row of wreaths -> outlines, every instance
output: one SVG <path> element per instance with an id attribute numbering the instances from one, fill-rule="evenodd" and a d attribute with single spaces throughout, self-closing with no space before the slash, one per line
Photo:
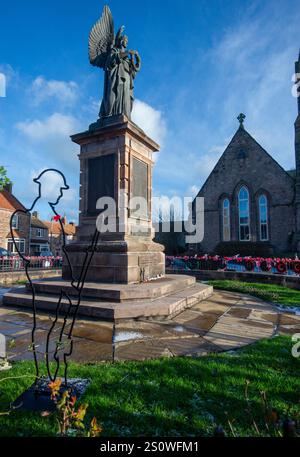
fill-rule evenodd
<path id="1" fill-rule="evenodd" d="M 183 256 L 185 257 L 174 257 L 168 256 L 166 259 L 166 267 L 176 266 L 175 260 L 181 260 L 186 266 L 186 267 L 192 270 L 216 270 L 223 269 L 230 270 L 230 266 L 237 265 L 237 264 L 245 267 L 246 271 L 254 271 L 255 267 L 259 268 L 262 272 L 270 272 L 274 269 L 279 273 L 284 274 L 290 271 L 300 275 L 300 260 L 290 259 L 270 258 L 238 257 L 203 256 L 193 257 Z"/>
<path id="2" fill-rule="evenodd" d="M 300 261 L 291 261 L 287 262 L 284 260 L 275 260 L 270 262 L 265 260 L 260 262 L 258 266 L 257 262 L 250 260 L 248 260 L 244 262 L 244 265 L 247 271 L 253 271 L 256 266 L 260 268 L 263 272 L 268 272 L 275 268 L 279 274 L 280 273 L 284 274 L 288 272 L 286 271 L 291 271 L 297 274 L 300 274 Z"/>

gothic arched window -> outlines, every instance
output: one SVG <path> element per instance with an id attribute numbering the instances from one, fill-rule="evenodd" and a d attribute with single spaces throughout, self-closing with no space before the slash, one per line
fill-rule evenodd
<path id="1" fill-rule="evenodd" d="M 268 233 L 268 204 L 266 195 L 262 194 L 259 198 L 259 220 L 260 236 L 260 240 L 263 241 L 268 241 L 269 238 Z"/>
<path id="2" fill-rule="evenodd" d="M 239 219 L 239 237 L 240 241 L 250 241 L 250 218 L 249 197 L 249 193 L 248 189 L 244 186 L 240 189 L 238 196 Z"/>
<path id="3" fill-rule="evenodd" d="M 222 209 L 222 217 L 223 237 L 223 241 L 230 241 L 231 236 L 230 227 L 230 202 L 227 198 L 223 200 Z"/>

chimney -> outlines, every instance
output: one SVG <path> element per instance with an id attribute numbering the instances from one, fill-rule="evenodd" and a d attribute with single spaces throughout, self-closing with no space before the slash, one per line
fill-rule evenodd
<path id="1" fill-rule="evenodd" d="M 9 183 L 4 186 L 4 190 L 5 190 L 11 194 L 12 194 L 12 191 L 13 183 L 11 182 Z"/>
<path id="2" fill-rule="evenodd" d="M 33 211 L 32 216 L 38 219 L 39 217 L 39 213 L 37 211 Z"/>

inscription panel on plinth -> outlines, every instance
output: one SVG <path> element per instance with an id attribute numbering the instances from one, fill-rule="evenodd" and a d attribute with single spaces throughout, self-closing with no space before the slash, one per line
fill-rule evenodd
<path id="1" fill-rule="evenodd" d="M 115 154 L 111 154 L 107 155 L 89 159 L 88 162 L 88 196 L 87 207 L 89 215 L 95 215 L 99 213 L 99 210 L 96 209 L 96 204 L 98 199 L 102 197 L 109 197 L 114 198 L 115 194 L 114 190 L 115 162 Z"/>
<path id="2" fill-rule="evenodd" d="M 134 157 L 132 159 L 132 187 L 131 196 L 132 198 L 139 197 L 143 198 L 146 203 L 139 208 L 133 209 L 131 211 L 131 215 L 136 218 L 148 219 L 148 165 L 144 162 Z"/>
<path id="3" fill-rule="evenodd" d="M 150 267 L 156 264 L 157 262 L 157 256 L 158 255 L 149 253 L 146 255 L 140 255 L 138 261 L 139 267 L 143 268 L 148 267 Z"/>

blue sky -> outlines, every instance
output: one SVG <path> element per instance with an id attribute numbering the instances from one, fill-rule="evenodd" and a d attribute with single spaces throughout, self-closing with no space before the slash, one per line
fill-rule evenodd
<path id="1" fill-rule="evenodd" d="M 199 189 L 238 127 L 237 116 L 241 111 L 246 114 L 246 129 L 286 168 L 294 168 L 293 125 L 296 115 L 296 100 L 291 93 L 294 64 L 300 48 L 299 28 L 300 12 L 298 1 L 179 0 L 107 1 L 112 11 L 116 27 L 124 23 L 129 39 L 129 47 L 138 50 L 142 58 L 142 71 L 137 75 L 135 95 L 137 100 L 133 115 L 134 120 L 161 144 L 161 151 L 156 160 L 153 185 L 155 195 L 192 197 Z M 69 135 L 85 130 L 96 119 L 102 94 L 103 71 L 90 66 L 87 55 L 88 31 L 101 14 L 104 2 L 99 0 L 80 1 L 32 0 L 26 1 L 16 0 L 2 5 L 0 24 L 0 71 L 7 77 L 7 98 L 0 98 L 0 164 L 6 166 L 9 175 L 14 182 L 14 192 L 27 206 L 32 201 L 35 189 L 31 182 L 32 178 L 45 167 L 56 167 L 64 172 L 71 188 L 61 209 L 71 219 L 76 219 L 78 204 L 78 146 L 71 143 Z M 42 216 L 47 217 L 49 213 L 44 208 Z"/>

